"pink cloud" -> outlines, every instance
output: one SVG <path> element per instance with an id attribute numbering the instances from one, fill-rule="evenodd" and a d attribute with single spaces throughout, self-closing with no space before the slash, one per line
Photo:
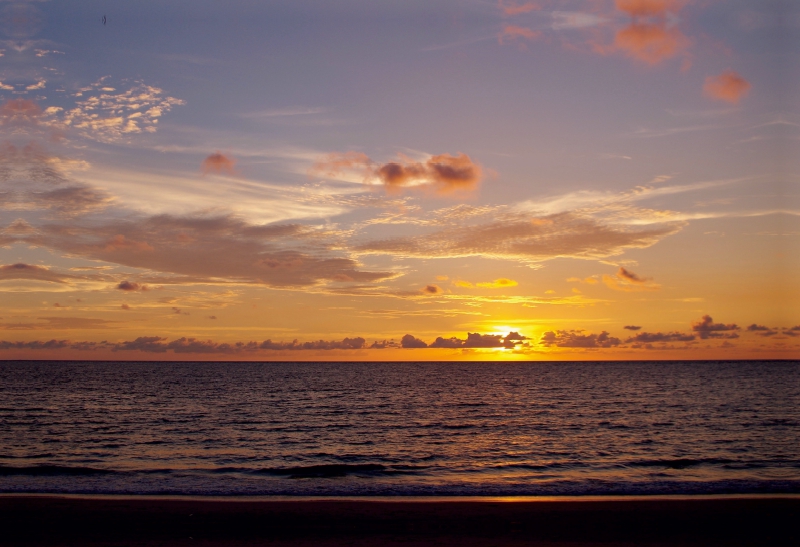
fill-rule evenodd
<path id="1" fill-rule="evenodd" d="M 213 173 L 219 174 L 226 173 L 232 175 L 236 174 L 235 166 L 236 160 L 229 156 L 225 155 L 218 151 L 218 152 L 211 154 L 204 159 L 202 163 L 201 168 L 204 174 Z"/>
<path id="2" fill-rule="evenodd" d="M 470 191 L 477 187 L 482 177 L 482 168 L 466 154 L 460 153 L 456 155 L 446 154 L 435 155 L 424 161 L 415 161 L 400 153 L 398 160 L 381 164 L 373 161 L 362 152 L 350 152 L 329 154 L 315 163 L 311 171 L 312 173 L 336 176 L 348 172 L 354 172 L 364 176 L 365 180 L 375 180 L 380 182 L 388 192 L 396 192 L 408 188 L 431 189 L 440 194 L 445 194 L 461 191 Z"/>
<path id="3" fill-rule="evenodd" d="M 498 5 L 504 16 L 512 16 L 527 13 L 534 11 L 540 10 L 542 9 L 541 5 L 535 2 L 531 2 L 519 3 L 508 0 L 498 0 Z"/>
<path id="4" fill-rule="evenodd" d="M 706 78 L 703 88 L 705 95 L 713 99 L 725 101 L 733 104 L 737 103 L 748 94 L 751 88 L 751 84 L 744 78 L 734 71 L 729 70 L 715 76 L 710 76 Z"/>

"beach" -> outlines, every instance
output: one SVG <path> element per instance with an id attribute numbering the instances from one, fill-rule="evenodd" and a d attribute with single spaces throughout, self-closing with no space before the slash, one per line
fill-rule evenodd
<path id="1" fill-rule="evenodd" d="M 177 545 L 372 546 L 376 545 L 507 546 L 634 546 L 702 545 L 707 546 L 792 546 L 800 544 L 800 496 L 714 497 L 671 497 L 535 499 L 438 498 L 424 499 L 357 498 L 321 499 L 262 498 L 258 499 L 133 496 L 94 496 L 4 495 L 0 497 L 0 544 L 11 546 L 62 545 L 66 546 Z"/>

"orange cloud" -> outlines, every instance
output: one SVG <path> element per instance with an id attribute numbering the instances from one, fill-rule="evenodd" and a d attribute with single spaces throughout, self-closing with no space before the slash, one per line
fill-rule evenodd
<path id="1" fill-rule="evenodd" d="M 617 9 L 626 13 L 633 17 L 643 17 L 662 16 L 667 12 L 678 12 L 683 6 L 683 2 L 676 0 L 615 0 L 615 4 Z"/>
<path id="2" fill-rule="evenodd" d="M 500 288 L 513 287 L 518 285 L 518 282 L 510 279 L 504 278 L 500 278 L 493 281 L 489 282 L 478 283 L 477 286 L 483 288 Z"/>
<path id="3" fill-rule="evenodd" d="M 367 155 L 361 152 L 349 151 L 342 153 L 332 153 L 317 161 L 312 167 L 311 172 L 331 176 L 336 176 L 345 171 L 354 170 L 363 170 L 366 177 L 370 173 L 373 162 Z"/>
<path id="4" fill-rule="evenodd" d="M 467 155 L 460 152 L 458 155 L 442 154 L 434 156 L 423 162 L 415 161 L 401 154 L 398 161 L 393 161 L 382 164 L 375 163 L 365 154 L 357 152 L 348 152 L 341 154 L 331 154 L 314 164 L 311 171 L 332 176 L 340 175 L 348 171 L 362 172 L 366 180 L 379 180 L 389 192 L 398 191 L 404 188 L 413 187 L 434 189 L 439 194 L 473 190 L 481 180 L 482 168 Z"/>
<path id="5" fill-rule="evenodd" d="M 690 43 L 689 39 L 676 28 L 668 28 L 662 23 L 657 24 L 647 23 L 634 23 L 618 31 L 615 37 L 614 48 L 625 52 L 628 56 L 651 65 L 657 64 L 678 54 L 687 49 Z"/>
<path id="6" fill-rule="evenodd" d="M 532 11 L 536 11 L 542 9 L 540 5 L 534 2 L 526 2 L 522 4 L 506 0 L 498 0 L 498 6 L 502 11 L 504 16 L 512 16 L 531 12 Z"/>
<path id="7" fill-rule="evenodd" d="M 513 25 L 506 25 L 498 36 L 498 43 L 503 44 L 518 39 L 533 41 L 540 36 L 541 32 L 532 30 L 530 28 Z"/>
<path id="8" fill-rule="evenodd" d="M 705 94 L 709 97 L 714 99 L 721 100 L 734 104 L 739 102 L 743 97 L 747 95 L 752 85 L 739 74 L 732 70 L 729 70 L 715 76 L 710 76 L 706 78 L 703 89 Z"/>
<path id="9" fill-rule="evenodd" d="M 216 173 L 218 174 L 225 173 L 233 175 L 236 174 L 235 166 L 236 160 L 229 156 L 227 156 L 218 151 L 218 152 L 211 154 L 202 161 L 202 170 L 204 174 L 211 173 Z"/>

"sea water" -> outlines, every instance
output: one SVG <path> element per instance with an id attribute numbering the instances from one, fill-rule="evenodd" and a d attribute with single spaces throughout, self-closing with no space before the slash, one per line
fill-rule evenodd
<path id="1" fill-rule="evenodd" d="M 234 363 L 30 362 L 0 362 L 0 492 L 226 495 L 550 495 L 800 493 L 800 362 L 363 363 Z"/>

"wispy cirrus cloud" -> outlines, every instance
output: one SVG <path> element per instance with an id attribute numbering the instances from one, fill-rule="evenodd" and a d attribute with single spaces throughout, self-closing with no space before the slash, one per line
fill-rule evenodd
<path id="1" fill-rule="evenodd" d="M 504 16 L 513 16 L 537 11 L 542 9 L 542 5 L 540 3 L 531 1 L 521 2 L 517 2 L 510 0 L 498 0 L 498 6 Z"/>
<path id="2" fill-rule="evenodd" d="M 534 263 L 561 257 L 584 258 L 606 258 L 622 254 L 626 249 L 649 247 L 661 239 L 680 230 L 681 226 L 673 224 L 635 229 L 621 225 L 603 223 L 581 214 L 563 213 L 538 217 L 516 213 L 506 213 L 502 219 L 477 224 L 448 228 L 422 235 L 410 237 L 398 237 L 371 241 L 355 246 L 353 251 L 363 254 L 390 254 L 398 256 L 437 258 L 448 258 L 474 256 L 510 259 Z"/>
<path id="3" fill-rule="evenodd" d="M 27 243 L 40 245 L 76 256 L 155 271 L 201 278 L 209 282 L 233 282 L 281 287 L 300 287 L 332 282 L 372 282 L 393 277 L 392 272 L 373 272 L 362 270 L 354 259 L 327 249 L 324 238 L 316 228 L 299 225 L 253 225 L 232 216 L 204 216 L 184 217 L 161 215 L 133 220 L 85 224 L 74 222 L 68 225 L 52 223 L 40 226 L 37 234 L 24 238 Z"/>

